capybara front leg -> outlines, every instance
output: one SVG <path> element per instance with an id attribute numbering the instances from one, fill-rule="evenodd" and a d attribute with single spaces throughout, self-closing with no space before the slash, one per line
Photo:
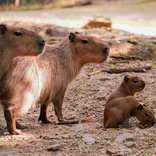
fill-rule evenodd
<path id="1" fill-rule="evenodd" d="M 19 134 L 16 129 L 16 124 L 15 115 L 14 117 L 13 112 L 12 114 L 10 110 L 4 110 L 4 114 L 7 124 L 7 128 L 9 133 L 15 135 L 19 135 Z"/>
<path id="2" fill-rule="evenodd" d="M 48 120 L 47 116 L 49 105 L 50 104 L 42 104 L 40 110 L 40 115 L 38 121 L 40 121 L 41 119 L 42 123 L 48 124 L 49 123 L 52 123 Z"/>

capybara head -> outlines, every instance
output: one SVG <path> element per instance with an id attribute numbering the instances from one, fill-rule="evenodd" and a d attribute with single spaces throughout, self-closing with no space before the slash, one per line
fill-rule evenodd
<path id="1" fill-rule="evenodd" d="M 141 105 L 138 105 L 137 109 L 136 116 L 139 121 L 141 121 L 142 124 L 152 125 L 153 126 L 154 125 L 156 120 L 154 115 L 150 109 L 145 106 L 144 106 L 140 104 Z"/>
<path id="2" fill-rule="evenodd" d="M 0 24 L 0 45 L 1 51 L 3 51 L 6 53 L 3 55 L 11 55 L 12 57 L 19 56 L 29 56 L 41 54 L 45 45 L 45 41 L 43 37 L 36 33 L 30 30 L 25 29 L 20 27 L 15 27 L 9 26 L 5 24 Z"/>
<path id="3" fill-rule="evenodd" d="M 124 78 L 124 84 L 127 85 L 127 86 L 132 93 L 134 94 L 135 93 L 143 90 L 145 86 L 145 82 L 137 76 L 130 76 L 126 75 Z"/>
<path id="4" fill-rule="evenodd" d="M 76 55 L 79 55 L 80 60 L 84 62 L 81 63 L 101 63 L 105 61 L 108 58 L 109 54 L 109 47 L 102 41 L 93 37 L 85 35 L 80 34 L 76 32 L 77 33 L 70 33 L 69 37 L 71 49 L 75 49 Z"/>

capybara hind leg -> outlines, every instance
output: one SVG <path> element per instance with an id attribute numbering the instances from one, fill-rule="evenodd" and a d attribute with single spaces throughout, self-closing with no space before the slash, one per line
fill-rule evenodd
<path id="1" fill-rule="evenodd" d="M 9 133 L 15 135 L 19 135 L 19 134 L 16 129 L 16 124 L 15 115 L 14 117 L 13 112 L 12 114 L 10 110 L 4 110 L 4 114 L 7 124 L 7 128 Z"/>
<path id="2" fill-rule="evenodd" d="M 16 120 L 16 128 L 19 129 L 27 129 L 29 127 L 19 124 Z"/>
<path id="3" fill-rule="evenodd" d="M 47 116 L 49 105 L 50 104 L 42 104 L 40 110 L 40 115 L 38 121 L 40 121 L 41 119 L 42 123 L 48 124 L 49 123 L 52 123 L 48 120 Z"/>

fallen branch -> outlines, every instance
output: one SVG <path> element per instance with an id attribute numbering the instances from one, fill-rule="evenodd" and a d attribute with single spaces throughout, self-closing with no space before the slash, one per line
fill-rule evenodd
<path id="1" fill-rule="evenodd" d="M 121 68 L 119 69 L 115 68 L 105 69 L 99 70 L 88 75 L 89 76 L 97 74 L 101 72 L 113 73 L 117 73 L 130 72 L 148 72 L 146 71 L 151 69 L 151 66 L 143 66 L 145 67 L 131 68 Z"/>
<path id="2" fill-rule="evenodd" d="M 62 125 L 63 124 L 78 124 L 79 122 L 79 120 L 62 120 L 61 122 L 60 120 L 58 124 Z"/>

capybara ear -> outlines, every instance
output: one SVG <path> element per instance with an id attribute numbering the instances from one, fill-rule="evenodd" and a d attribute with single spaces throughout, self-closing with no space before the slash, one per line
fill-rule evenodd
<path id="1" fill-rule="evenodd" d="M 74 33 L 70 33 L 69 38 L 69 39 L 72 43 L 73 41 L 74 43 L 75 35 Z"/>
<path id="2" fill-rule="evenodd" d="M 0 24 L 0 33 L 2 36 L 5 32 L 7 28 L 5 24 L 1 23 L 3 24 Z"/>
<path id="3" fill-rule="evenodd" d="M 124 78 L 124 81 L 127 83 L 129 79 L 127 74 Z"/>
<path id="4" fill-rule="evenodd" d="M 144 107 L 140 104 L 138 107 L 138 110 L 142 110 L 143 108 Z"/>
<path id="5" fill-rule="evenodd" d="M 75 34 L 81 34 L 79 32 L 75 32 Z"/>

